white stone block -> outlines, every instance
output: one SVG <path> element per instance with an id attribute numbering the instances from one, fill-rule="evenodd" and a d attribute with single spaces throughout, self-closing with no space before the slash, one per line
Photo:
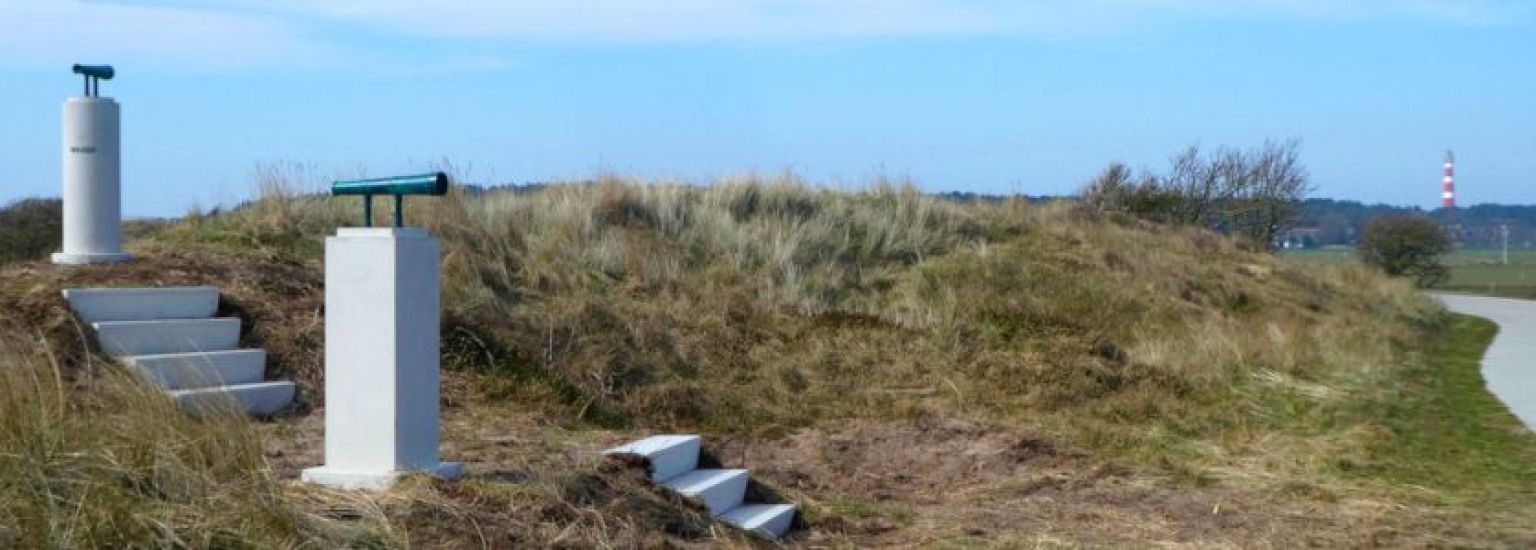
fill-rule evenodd
<path id="1" fill-rule="evenodd" d="M 121 252 L 120 160 L 119 105 L 110 98 L 94 97 L 72 97 L 65 102 L 62 116 L 63 236 L 62 251 L 53 255 L 53 262 L 60 264 L 80 264 L 126 261 L 130 255 Z"/>
<path id="2" fill-rule="evenodd" d="M 749 478 L 747 469 L 697 469 L 662 482 L 663 486 L 687 497 L 702 501 L 711 515 L 719 515 L 740 505 L 743 501 Z"/>
<path id="3" fill-rule="evenodd" d="M 385 488 L 403 473 L 422 472 L 450 479 L 462 474 L 458 464 L 439 462 L 440 327 L 439 244 L 423 230 L 415 228 L 343 228 L 327 240 L 325 259 L 325 466 L 304 470 L 304 481 L 346 488 Z"/>
<path id="4" fill-rule="evenodd" d="M 652 481 L 659 483 L 694 470 L 697 466 L 701 448 L 701 438 L 696 435 L 657 435 L 607 450 L 604 454 L 612 456 L 633 456 L 642 458 L 646 461 Z"/>
<path id="5" fill-rule="evenodd" d="M 63 295 L 76 313 L 89 322 L 108 321 L 205 318 L 215 315 L 219 299 L 218 290 L 213 287 L 196 287 L 126 288 L 89 288 L 64 290 Z"/>
<path id="6" fill-rule="evenodd" d="M 796 514 L 796 506 L 791 504 L 744 504 L 719 515 L 719 519 L 744 530 L 755 532 L 770 538 L 777 538 L 787 532 L 792 525 Z"/>
<path id="7" fill-rule="evenodd" d="M 98 334 L 98 338 L 104 352 L 114 357 L 142 355 L 230 350 L 237 348 L 240 328 L 240 318 L 209 318 L 205 319 L 187 319 L 97 322 L 92 324 Z"/>
<path id="8" fill-rule="evenodd" d="M 227 385 L 248 384 L 262 381 L 264 377 L 266 353 L 260 349 L 243 349 L 239 350 L 128 356 L 120 359 L 130 368 L 145 378 L 167 389 L 187 389 Z"/>
<path id="9" fill-rule="evenodd" d="M 250 415 L 265 416 L 275 414 L 293 401 L 296 388 L 292 381 L 271 381 L 246 384 L 174 390 L 167 393 L 183 408 L 195 412 L 217 407 L 232 406 L 236 409 Z"/>

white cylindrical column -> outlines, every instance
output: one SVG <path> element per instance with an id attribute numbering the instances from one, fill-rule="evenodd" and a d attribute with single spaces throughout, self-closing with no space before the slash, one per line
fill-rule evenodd
<path id="1" fill-rule="evenodd" d="M 62 147 L 63 244 L 62 251 L 53 255 L 54 264 L 82 264 L 125 261 L 131 257 L 121 251 L 121 218 L 119 105 L 111 98 L 93 97 L 70 97 L 63 106 Z"/>
<path id="2" fill-rule="evenodd" d="M 451 479 L 461 475 L 460 464 L 439 462 L 439 349 L 440 298 L 439 281 L 440 247 L 438 241 L 419 228 L 341 228 L 325 244 L 325 465 L 302 472 L 304 481 L 345 488 L 385 488 L 404 473 L 420 472 Z"/>

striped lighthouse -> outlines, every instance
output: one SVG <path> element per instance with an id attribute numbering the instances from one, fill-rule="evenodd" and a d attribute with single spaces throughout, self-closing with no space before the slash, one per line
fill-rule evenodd
<path id="1" fill-rule="evenodd" d="M 1447 210 L 1454 210 L 1455 206 L 1454 177 L 1454 155 L 1452 151 L 1448 150 L 1446 154 L 1444 165 L 1443 189 L 1442 196 L 1442 206 Z"/>

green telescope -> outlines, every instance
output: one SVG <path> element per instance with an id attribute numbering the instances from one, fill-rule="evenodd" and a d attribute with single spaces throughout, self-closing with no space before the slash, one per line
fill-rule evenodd
<path id="1" fill-rule="evenodd" d="M 74 73 L 83 75 L 89 77 L 107 80 L 112 79 L 115 74 L 114 69 L 109 65 L 91 65 L 75 64 L 72 68 Z"/>
<path id="2" fill-rule="evenodd" d="M 113 78 L 115 74 L 114 69 L 109 65 L 92 65 L 74 64 L 71 71 L 84 77 L 84 96 L 89 97 L 94 97 L 99 96 L 99 81 L 104 79 L 109 80 Z"/>
<path id="3" fill-rule="evenodd" d="M 448 190 L 448 178 L 443 172 L 370 179 L 334 181 L 332 185 L 332 195 L 361 195 L 364 199 L 364 225 L 372 228 L 372 196 L 377 195 L 391 195 L 395 198 L 394 227 L 403 227 L 403 201 L 405 195 L 427 195 L 438 196 L 445 195 Z"/>

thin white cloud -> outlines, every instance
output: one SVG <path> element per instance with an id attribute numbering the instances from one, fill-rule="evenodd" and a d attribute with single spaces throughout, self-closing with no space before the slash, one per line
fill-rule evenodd
<path id="1" fill-rule="evenodd" d="M 332 47 L 280 17 L 215 10 L 200 10 L 166 6 L 43 0 L 20 1 L 0 0 L 0 64 L 11 66 L 57 66 L 79 61 L 108 60 L 121 64 L 172 65 L 212 71 L 224 66 L 244 67 L 252 65 L 301 64 L 336 53 Z"/>
<path id="2" fill-rule="evenodd" d="M 1108 0 L 1096 2 L 1100 4 L 1117 4 L 1121 7 L 1151 13 L 1156 12 L 1168 15 L 1211 18 L 1227 17 L 1284 18 L 1303 20 L 1332 20 L 1337 21 L 1391 19 L 1413 19 L 1457 25 L 1495 25 L 1516 22 L 1528 18 L 1532 12 L 1531 3 L 1520 0 Z"/>
<path id="3" fill-rule="evenodd" d="M 460 42 L 477 44 L 476 66 L 505 66 L 508 62 L 489 53 L 496 43 L 550 42 L 598 44 L 720 42 L 768 42 L 940 35 L 1010 35 L 1052 38 L 1095 37 L 1142 25 L 1231 19 L 1352 20 L 1411 19 L 1458 25 L 1507 23 L 1528 20 L 1532 10 L 1529 2 L 1513 0 L 725 0 L 209 0 L 124 0 L 89 2 L 73 0 L 0 0 L 0 66 L 51 65 L 84 59 L 108 59 L 206 70 L 257 65 L 328 66 L 367 60 L 387 69 L 391 60 L 350 39 L 351 33 L 442 42 L 426 51 L 457 51 Z M 394 65 L 411 68 L 458 66 L 453 57 L 424 54 L 394 61 Z"/>
<path id="4" fill-rule="evenodd" d="M 276 9 L 365 24 L 404 33 L 462 38 L 615 42 L 762 40 L 974 32 L 995 30 L 1000 23 L 994 10 L 923 0 L 846 0 L 834 2 L 814 0 L 672 0 L 650 1 L 614 0 L 579 0 L 560 2 L 469 0 L 446 6 L 414 1 L 388 0 L 377 2 L 346 0 L 313 4 L 289 0 L 278 0 Z"/>
<path id="5" fill-rule="evenodd" d="M 882 36 L 989 33 L 1047 36 L 1098 34 L 1150 19 L 1279 18 L 1306 20 L 1356 20 L 1406 18 L 1461 24 L 1493 24 L 1527 17 L 1531 10 L 1528 1 L 1514 0 L 562 0 L 461 0 L 454 2 L 411 0 L 266 0 L 223 0 L 228 4 L 343 21 L 415 35 L 484 39 L 619 42 L 754 40 L 788 40 Z"/>

